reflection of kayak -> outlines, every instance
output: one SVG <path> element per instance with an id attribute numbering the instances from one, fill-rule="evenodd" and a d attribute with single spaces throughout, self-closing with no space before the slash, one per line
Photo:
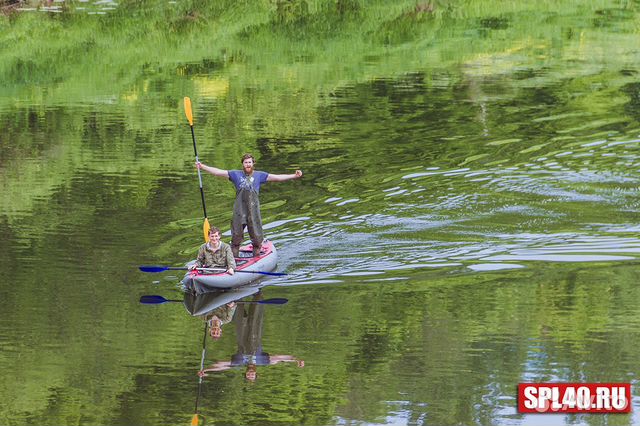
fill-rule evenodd
<path id="1" fill-rule="evenodd" d="M 184 298 L 184 305 L 188 312 L 193 316 L 197 316 L 204 315 L 213 310 L 227 303 L 233 302 L 256 293 L 260 290 L 261 286 L 250 286 L 223 291 L 221 290 L 204 293 L 197 295 L 193 293 L 185 293 Z"/>
<path id="2" fill-rule="evenodd" d="M 239 272 L 229 276 L 226 272 L 212 273 L 208 273 L 205 271 L 188 271 L 181 283 L 189 290 L 198 294 L 220 289 L 226 289 L 233 288 L 244 285 L 264 277 L 264 274 Z M 236 271 L 260 271 L 271 272 L 276 268 L 277 262 L 277 252 L 275 247 L 271 241 L 265 240 L 262 245 L 261 252 L 258 257 L 252 257 L 252 245 L 240 247 L 240 257 L 236 259 L 237 266 Z"/>

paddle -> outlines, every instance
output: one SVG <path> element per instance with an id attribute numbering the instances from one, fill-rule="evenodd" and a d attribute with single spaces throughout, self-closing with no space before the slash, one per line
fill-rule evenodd
<path id="1" fill-rule="evenodd" d="M 144 295 L 140 297 L 140 303 L 145 304 L 163 304 L 169 302 L 183 302 L 183 300 L 167 299 L 161 296 L 157 295 Z M 261 300 L 255 301 L 239 301 L 234 303 L 241 304 L 267 304 L 280 305 L 288 303 L 288 299 L 284 298 L 272 298 L 270 299 Z"/>
<path id="2" fill-rule="evenodd" d="M 170 270 L 190 270 L 186 267 L 176 267 L 154 266 L 140 266 L 139 269 L 144 272 L 154 273 L 167 271 Z M 236 270 L 235 273 L 249 273 L 266 275 L 273 276 L 283 276 L 287 275 L 286 273 L 278 272 L 256 271 Z M 223 268 L 196 268 L 197 270 L 202 271 L 216 271 L 223 272 L 227 270 Z"/>
<path id="3" fill-rule="evenodd" d="M 184 97 L 184 104 L 185 114 L 188 120 L 190 127 L 191 131 L 196 162 L 200 162 L 199 161 L 196 142 L 194 130 L 193 125 L 193 115 L 192 110 L 191 101 L 189 97 Z M 205 242 L 209 242 L 209 232 L 210 226 L 207 215 L 204 194 L 202 181 L 200 169 L 198 167 L 197 171 L 199 180 L 199 184 L 201 197 L 204 214 L 204 218 L 203 229 Z"/>
<path id="4" fill-rule="evenodd" d="M 199 424 L 198 404 L 201 393 L 201 390 L 203 378 L 200 376 L 198 383 L 198 391 L 195 406 L 195 413 L 192 418 L 191 423 L 192 426 L 198 426 Z M 204 364 L 206 352 L 206 338 L 208 326 L 208 321 L 205 321 L 203 343 L 203 348 L 201 358 L 200 371 L 204 370 Z"/>

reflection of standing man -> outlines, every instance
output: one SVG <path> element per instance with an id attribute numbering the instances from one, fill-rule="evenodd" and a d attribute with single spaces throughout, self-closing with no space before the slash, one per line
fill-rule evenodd
<path id="1" fill-rule="evenodd" d="M 256 303 L 242 306 L 236 310 L 233 319 L 236 326 L 236 336 L 238 348 L 237 352 L 231 356 L 231 361 L 222 361 L 214 363 L 211 367 L 200 371 L 199 375 L 204 376 L 206 372 L 213 371 L 222 371 L 227 370 L 233 367 L 247 365 L 245 376 L 249 381 L 255 381 L 257 376 L 256 367 L 262 365 L 273 365 L 282 362 L 296 362 L 299 367 L 304 367 L 304 361 L 296 358 L 290 355 L 271 355 L 263 351 L 262 346 L 262 335 L 265 305 Z M 254 296 L 253 301 L 258 301 L 264 299 L 261 291 Z"/>
<path id="2" fill-rule="evenodd" d="M 247 365 L 245 376 L 248 380 L 255 381 L 257 374 L 256 365 L 269 365 L 269 354 L 262 350 L 262 335 L 264 316 L 264 305 L 260 304 L 250 304 L 247 309 L 240 309 L 234 317 L 234 321 L 236 325 L 236 331 L 238 350 L 231 358 L 231 366 L 238 366 Z M 254 295 L 254 300 L 262 300 L 262 291 Z"/>
<path id="3" fill-rule="evenodd" d="M 258 256 L 264 237 L 258 196 L 261 185 L 267 182 L 279 182 L 302 177 L 302 171 L 298 170 L 293 174 L 274 174 L 254 170 L 255 160 L 251 154 L 246 154 L 241 158 L 242 170 L 225 170 L 209 166 L 199 162 L 195 163 L 197 167 L 219 177 L 227 178 L 236 186 L 236 199 L 234 205 L 231 225 L 232 239 L 231 247 L 234 256 L 239 257 L 239 249 L 244 237 L 244 227 L 246 226 L 253 245 L 253 256 Z"/>

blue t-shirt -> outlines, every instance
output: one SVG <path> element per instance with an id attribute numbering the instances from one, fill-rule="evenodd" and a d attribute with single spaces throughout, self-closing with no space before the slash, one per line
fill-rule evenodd
<path id="1" fill-rule="evenodd" d="M 243 189 L 251 189 L 251 185 L 259 194 L 260 187 L 262 184 L 267 182 L 268 174 L 267 172 L 259 171 L 254 171 L 251 176 L 245 175 L 243 171 L 239 170 L 228 170 L 229 179 L 235 186 L 237 192 Z"/>
<path id="2" fill-rule="evenodd" d="M 270 354 L 263 352 L 258 353 L 260 354 L 254 355 L 237 353 L 231 356 L 231 366 L 238 366 L 251 364 L 260 365 L 270 365 Z"/>

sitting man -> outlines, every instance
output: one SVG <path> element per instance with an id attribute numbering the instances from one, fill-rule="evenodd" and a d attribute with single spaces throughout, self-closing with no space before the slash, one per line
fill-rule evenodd
<path id="1" fill-rule="evenodd" d="M 190 268 L 192 270 L 196 268 L 217 268 L 226 269 L 226 272 L 233 275 L 236 264 L 233 254 L 229 245 L 221 241 L 220 230 L 216 227 L 211 227 L 209 231 L 209 241 L 200 247 L 196 261 Z"/>

